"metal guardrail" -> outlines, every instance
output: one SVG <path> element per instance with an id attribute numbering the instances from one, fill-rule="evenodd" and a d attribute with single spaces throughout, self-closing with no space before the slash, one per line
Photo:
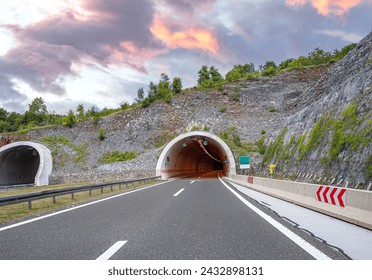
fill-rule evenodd
<path id="1" fill-rule="evenodd" d="M 153 180 L 161 178 L 160 176 L 155 176 L 157 177 L 152 177 L 132 180 L 117 182 L 113 182 L 100 184 L 96 184 L 78 187 L 67 188 L 63 189 L 50 190 L 25 194 L 4 197 L 0 197 L 0 206 L 4 206 L 9 205 L 21 203 L 28 202 L 28 207 L 30 211 L 32 208 L 32 201 L 48 198 L 53 198 L 53 203 L 56 204 L 56 197 L 63 195 L 71 194 L 72 200 L 74 197 L 74 193 L 89 191 L 90 195 L 92 190 L 101 189 L 102 194 L 105 187 L 110 187 L 112 192 L 114 186 L 119 186 L 119 190 L 124 185 L 126 186 L 130 184 L 133 184 L 137 182 L 144 182 Z"/>

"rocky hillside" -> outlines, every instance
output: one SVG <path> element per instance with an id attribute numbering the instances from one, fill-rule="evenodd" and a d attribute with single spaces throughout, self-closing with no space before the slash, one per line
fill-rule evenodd
<path id="1" fill-rule="evenodd" d="M 367 187 L 371 179 L 368 174 L 367 161 L 371 161 L 371 79 L 372 75 L 371 50 L 372 35 L 370 34 L 352 51 L 341 61 L 332 65 L 313 68 L 307 68 L 280 72 L 274 77 L 262 77 L 252 80 L 245 80 L 225 85 L 220 89 L 201 91 L 190 89 L 173 97 L 171 102 L 157 101 L 146 108 L 129 109 L 95 121 L 88 120 L 77 123 L 71 128 L 60 126 L 29 131 L 21 136 L 29 140 L 42 143 L 51 149 L 54 160 L 54 168 L 52 178 L 53 182 L 72 181 L 94 181 L 113 180 L 131 177 L 154 175 L 157 158 L 165 144 L 180 134 L 195 129 L 208 130 L 217 135 L 234 135 L 241 139 L 232 148 L 237 159 L 241 151 L 250 153 L 253 158 L 254 171 L 262 174 L 267 173 L 269 163 L 276 163 L 278 172 L 288 178 L 303 180 L 303 173 L 311 175 L 313 180 L 343 181 L 354 187 L 359 181 L 361 187 Z M 105 156 L 116 151 L 124 152 L 136 158 L 125 162 L 108 163 Z M 265 153 L 263 142 L 267 147 Z M 257 148 L 257 140 L 261 143 Z"/>
<path id="2" fill-rule="evenodd" d="M 71 128 L 60 126 L 35 130 L 29 132 L 23 136 L 30 140 L 42 143 L 51 149 L 54 159 L 54 166 L 53 177 L 55 181 L 88 181 L 120 178 L 124 174 L 134 176 L 154 175 L 157 158 L 161 151 L 163 146 L 180 134 L 194 129 L 207 130 L 218 135 L 224 132 L 233 133 L 239 136 L 242 143 L 248 142 L 253 143 L 262 137 L 262 133 L 269 134 L 278 127 L 284 118 L 292 113 L 294 99 L 299 98 L 306 89 L 314 85 L 318 79 L 328 72 L 328 67 L 319 67 L 314 69 L 306 69 L 284 72 L 273 78 L 263 78 L 224 85 L 222 90 L 211 90 L 205 91 L 189 90 L 185 93 L 174 96 L 170 104 L 160 101 L 153 103 L 150 107 L 127 110 L 96 121 L 89 120 L 80 122 Z M 102 161 L 102 157 L 105 153 L 114 151 L 127 152 L 134 152 L 139 156 L 134 160 L 118 163 L 106 164 Z M 252 156 L 258 156 L 255 164 L 259 167 L 260 154 L 252 152 Z M 103 141 L 99 138 L 100 130 L 104 137 Z"/>
<path id="3" fill-rule="evenodd" d="M 313 179 L 329 181 L 339 185 L 351 187 L 368 188 L 372 180 L 372 38 L 372 32 L 364 39 L 341 61 L 333 65 L 327 74 L 322 77 L 315 85 L 311 86 L 300 95 L 293 99 L 293 115 L 288 116 L 273 133 L 268 149 L 264 157 L 264 163 L 274 162 L 278 164 L 278 172 L 285 172 L 286 176 L 297 176 L 301 172 L 303 178 L 313 174 Z"/>

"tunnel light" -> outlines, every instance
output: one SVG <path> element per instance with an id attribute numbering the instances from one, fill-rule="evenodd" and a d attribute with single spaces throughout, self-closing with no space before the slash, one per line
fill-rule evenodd
<path id="1" fill-rule="evenodd" d="M 187 145 L 185 141 L 184 142 L 183 140 L 182 146 L 184 149 Z"/>
<path id="2" fill-rule="evenodd" d="M 202 144 L 203 142 L 203 146 L 207 146 L 208 145 L 208 141 L 203 137 Z"/>

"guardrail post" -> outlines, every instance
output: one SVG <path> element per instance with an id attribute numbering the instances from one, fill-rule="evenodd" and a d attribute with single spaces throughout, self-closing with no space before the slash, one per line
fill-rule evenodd
<path id="1" fill-rule="evenodd" d="M 71 195 L 71 199 L 74 200 L 74 193 L 72 191 Z"/>
<path id="2" fill-rule="evenodd" d="M 103 192 L 103 187 L 101 187 L 101 195 Z"/>
<path id="3" fill-rule="evenodd" d="M 28 202 L 28 209 L 31 210 L 32 210 L 32 202 L 30 199 Z"/>
<path id="4" fill-rule="evenodd" d="M 111 185 L 110 187 L 111 189 L 111 193 L 113 190 L 113 185 Z"/>
<path id="5" fill-rule="evenodd" d="M 92 191 L 93 190 L 89 189 L 89 195 L 92 196 Z"/>
<path id="6" fill-rule="evenodd" d="M 56 196 L 53 196 L 53 204 L 56 204 Z"/>

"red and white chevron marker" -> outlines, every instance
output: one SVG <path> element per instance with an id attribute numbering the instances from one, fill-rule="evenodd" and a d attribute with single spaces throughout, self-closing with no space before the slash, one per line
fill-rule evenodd
<path id="1" fill-rule="evenodd" d="M 346 189 L 344 188 L 319 186 L 317 192 L 316 191 L 317 196 L 317 200 L 326 203 L 338 206 L 345 207 L 346 203 Z"/>

